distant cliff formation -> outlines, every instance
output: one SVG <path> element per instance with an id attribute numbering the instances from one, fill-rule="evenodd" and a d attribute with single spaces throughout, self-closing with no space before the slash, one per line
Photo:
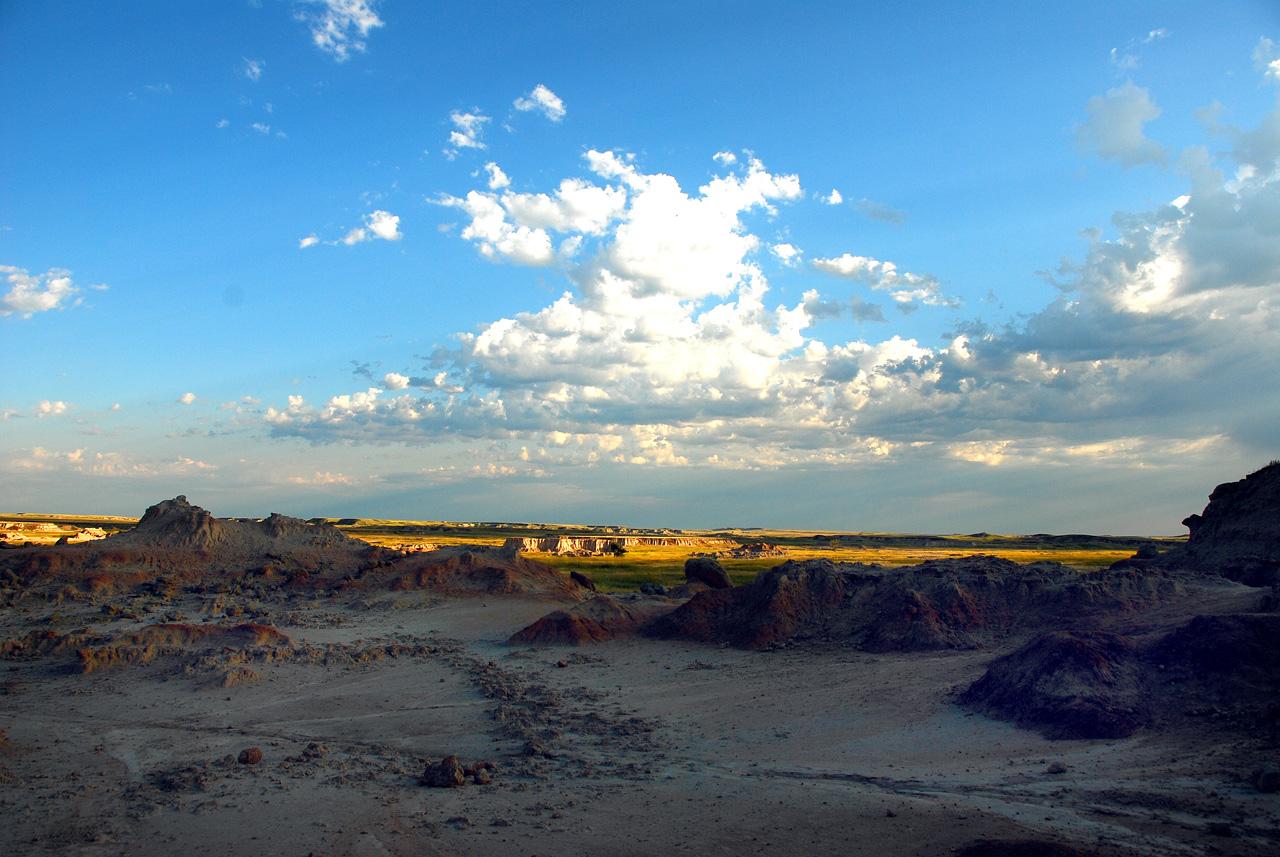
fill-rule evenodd
<path id="1" fill-rule="evenodd" d="M 738 543 L 731 539 L 723 538 L 635 536 L 585 537 L 554 536 L 545 538 L 519 537 L 508 538 L 502 547 L 529 553 L 549 553 L 559 555 L 601 555 L 614 552 L 618 546 L 624 549 L 639 546 L 666 546 L 689 547 L 736 548 Z"/>

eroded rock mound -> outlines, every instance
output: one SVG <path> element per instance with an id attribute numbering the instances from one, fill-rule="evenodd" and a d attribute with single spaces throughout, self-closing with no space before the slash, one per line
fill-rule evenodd
<path id="1" fill-rule="evenodd" d="M 315 524 L 276 513 L 260 521 L 245 521 L 216 518 L 203 508 L 190 504 L 184 495 L 148 507 L 143 517 L 133 529 L 111 537 L 102 544 L 112 547 L 166 547 L 211 550 L 255 551 L 290 549 L 322 549 L 367 547 L 328 524 Z"/>
<path id="2" fill-rule="evenodd" d="M 1210 495 L 1208 504 L 1201 514 L 1192 514 L 1182 522 L 1190 531 L 1187 543 L 1162 555 L 1157 564 L 1164 568 L 1182 568 L 1214 572 L 1249 585 L 1269 586 L 1280 578 L 1280 461 L 1272 463 L 1236 482 L 1219 484 Z"/>
<path id="3" fill-rule="evenodd" d="M 1147 710 L 1143 700 L 1141 674 L 1133 656 L 1137 646 L 1132 639 L 1104 632 L 1057 631 L 1039 636 L 1020 649 L 992 663 L 985 675 L 971 686 L 959 700 L 963 704 L 1039 730 L 1049 738 L 1117 738 L 1129 736 L 1147 720 Z"/>
<path id="4" fill-rule="evenodd" d="M 1221 724 L 1273 728 L 1280 711 L 1280 614 L 1236 614 L 1197 617 L 1168 633 L 1143 641 L 1098 631 L 1060 631 L 1041 635 L 1021 648 L 992 662 L 986 674 L 960 696 L 961 704 L 1039 731 L 1051 738 L 1116 738 L 1185 717 L 1208 717 Z"/>
<path id="5" fill-rule="evenodd" d="M 673 599 L 660 597 L 612 598 L 606 595 L 599 595 L 567 609 L 553 611 L 510 637 L 507 645 L 581 645 L 634 636 L 644 623 L 675 608 L 679 602 Z"/>
<path id="6" fill-rule="evenodd" d="M 409 555 L 389 568 L 390 577 L 384 582 L 390 589 L 401 590 L 426 589 L 452 595 L 521 595 L 553 598 L 557 600 L 572 602 L 581 600 L 587 591 L 551 566 L 525 557 L 514 547 L 473 546 L 449 546 L 433 552 Z M 381 582 L 385 574 L 374 575 L 372 582 Z"/>
<path id="7" fill-rule="evenodd" d="M 1182 589 L 1166 575 L 1118 571 L 1083 573 L 1056 563 L 1018 564 L 989 555 L 933 561 L 898 569 L 866 564 L 834 564 L 827 560 L 790 561 L 758 574 L 752 584 L 700 593 L 671 613 L 647 624 L 641 632 L 649 636 L 729 643 L 740 648 L 761 648 L 786 639 L 845 639 L 869 651 L 908 651 L 981 646 L 1022 630 L 1064 625 L 1097 611 L 1123 612 L 1141 609 L 1178 594 Z"/>

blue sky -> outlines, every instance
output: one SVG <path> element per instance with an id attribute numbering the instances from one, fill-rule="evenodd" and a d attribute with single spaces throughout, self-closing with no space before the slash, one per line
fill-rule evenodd
<path id="1" fill-rule="evenodd" d="M 416 3 L 349 0 L 0 4 L 0 83 L 8 130 L 0 139 L 0 472 L 4 509 L 131 513 L 180 492 L 219 514 L 266 514 L 871 530 L 1173 533 L 1212 488 L 1280 456 L 1280 309 L 1280 12 L 1275 3 L 1071 3 L 1047 10 L 1009 3 Z"/>

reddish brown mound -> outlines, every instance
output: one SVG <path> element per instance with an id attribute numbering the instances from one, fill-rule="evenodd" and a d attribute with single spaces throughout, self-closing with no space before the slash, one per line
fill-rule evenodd
<path id="1" fill-rule="evenodd" d="M 502 547 L 468 546 L 449 546 L 436 551 L 409 555 L 380 572 L 360 581 L 360 586 L 377 585 L 396 590 L 425 589 L 452 595 L 520 595 L 546 597 L 569 602 L 581 600 L 585 591 L 553 567 L 522 556 L 518 550 Z"/>
<path id="2" fill-rule="evenodd" d="M 510 637 L 507 645 L 581 645 L 634 636 L 645 622 L 674 609 L 677 604 L 676 600 L 658 597 L 642 599 L 634 597 L 623 602 L 602 594 L 565 610 L 558 610 L 548 614 Z"/>
<path id="3" fill-rule="evenodd" d="M 1065 624 L 1099 610 L 1121 612 L 1143 608 L 1180 593 L 1180 587 L 1164 575 L 1141 575 L 1131 571 L 1083 573 L 1055 563 L 1017 564 L 996 557 L 975 556 L 895 569 L 863 564 L 834 564 L 826 560 L 789 561 L 759 574 L 750 585 L 700 593 L 684 605 L 644 626 L 644 635 L 727 643 L 744 648 L 760 648 L 775 642 L 799 638 L 846 639 L 869 651 L 920 650 L 979 646 L 1023 629 Z"/>
<path id="4" fill-rule="evenodd" d="M 137 663 L 143 663 L 160 657 L 197 649 L 248 649 L 263 646 L 287 646 L 291 644 L 289 637 L 272 627 L 254 623 L 245 623 L 233 626 L 219 625 L 194 625 L 178 623 L 166 623 L 148 627 L 122 637 L 108 645 L 97 649 L 83 648 L 77 652 L 79 672 L 85 673 Z"/>
<path id="5" fill-rule="evenodd" d="M 1252 586 L 1268 586 L 1280 579 L 1280 463 L 1274 462 L 1239 481 L 1218 485 L 1210 495 L 1209 502 L 1201 514 L 1193 514 L 1182 522 L 1191 531 L 1187 543 L 1162 555 L 1156 564 L 1164 568 L 1181 568 L 1215 572 Z"/>
<path id="6" fill-rule="evenodd" d="M 1037 637 L 1027 645 L 991 663 L 986 674 L 959 697 L 961 704 L 1042 732 L 1049 738 L 1119 738 L 1145 727 L 1157 728 L 1184 717 L 1212 713 L 1220 724 L 1247 728 L 1274 723 L 1277 713 L 1276 687 L 1280 687 L 1280 614 L 1199 616 L 1173 631 L 1146 642 L 1101 632 L 1054 632 Z M 1190 699 L 1200 704 L 1199 709 L 1184 709 Z"/>

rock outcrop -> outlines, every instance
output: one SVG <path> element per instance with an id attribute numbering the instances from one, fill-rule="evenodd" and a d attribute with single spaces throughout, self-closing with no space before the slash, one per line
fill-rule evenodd
<path id="1" fill-rule="evenodd" d="M 1254 586 L 1269 586 L 1280 579 L 1280 461 L 1272 463 L 1236 482 L 1219 484 L 1210 495 L 1208 504 L 1200 514 L 1193 514 L 1181 522 L 1191 531 L 1186 544 L 1162 554 L 1155 564 L 1162 568 L 1208 571 Z"/>
<path id="2" fill-rule="evenodd" d="M 507 642 L 508 646 L 527 645 L 584 645 L 634 636 L 645 623 L 676 608 L 680 601 L 663 597 L 599 595 L 567 609 L 553 611 L 512 635 Z"/>
<path id="3" fill-rule="evenodd" d="M 752 649 L 794 639 L 842 639 L 870 651 L 906 651 L 977 647 L 1029 629 L 1066 626 L 1097 611 L 1123 612 L 1147 607 L 1180 593 L 1182 588 L 1165 574 L 1142 574 L 1132 571 L 1083 573 L 1056 563 L 1018 564 L 992 556 L 973 556 L 899 568 L 860 564 L 834 564 L 826 560 L 790 561 L 758 574 L 752 584 L 700 593 L 671 613 L 646 625 L 641 633 L 653 637 L 721 642 Z"/>
<path id="4" fill-rule="evenodd" d="M 301 549 L 363 548 L 368 546 L 346 536 L 329 524 L 312 524 L 302 520 L 274 513 L 259 522 L 216 518 L 203 508 L 190 504 L 184 495 L 148 507 L 143 517 L 134 528 L 110 537 L 103 542 L 104 547 L 164 547 L 205 550 L 254 551 Z"/>
<path id="5" fill-rule="evenodd" d="M 522 556 L 515 548 L 469 545 L 445 546 L 434 552 L 408 555 L 361 581 L 354 581 L 349 585 L 360 588 L 386 588 L 398 591 L 425 589 L 449 595 L 519 595 L 550 598 L 570 602 L 580 601 L 588 591 L 551 566 Z"/>
<path id="6" fill-rule="evenodd" d="M 1052 738 L 1119 738 L 1145 728 L 1158 728 L 1185 717 L 1204 717 L 1223 725 L 1231 723 L 1248 728 L 1274 728 L 1280 701 L 1275 697 L 1280 683 L 1280 614 L 1231 614 L 1197 617 L 1168 633 L 1144 641 L 1101 631 L 1057 631 L 1041 635 L 1019 649 L 992 662 L 985 675 L 959 696 L 960 704 L 1035 729 Z"/>

